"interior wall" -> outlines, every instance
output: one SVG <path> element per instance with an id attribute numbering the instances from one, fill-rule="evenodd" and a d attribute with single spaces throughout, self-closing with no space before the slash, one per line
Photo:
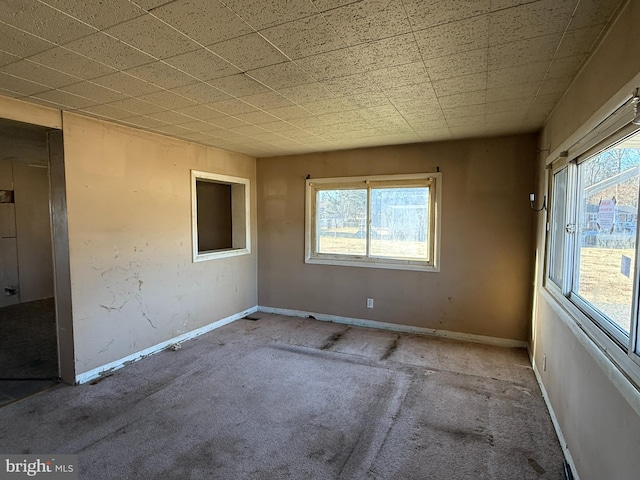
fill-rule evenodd
<path id="1" fill-rule="evenodd" d="M 543 282 L 546 216 L 540 215 L 536 230 L 537 273 L 535 307 L 532 335 L 532 351 L 534 364 L 541 367 L 545 356 L 547 367 L 538 371 L 579 476 L 583 480 L 597 480 L 605 478 L 635 478 L 640 470 L 640 457 L 637 453 L 640 446 L 640 416 L 620 390 L 619 380 L 607 369 L 603 368 L 590 351 L 595 347 L 586 348 L 566 322 L 573 322 L 551 297 L 543 292 Z M 567 149 L 580 137 L 579 132 L 585 124 L 596 124 L 604 118 L 592 118 L 594 114 L 615 96 L 629 98 L 633 90 L 627 85 L 640 75 L 640 56 L 629 54 L 629 46 L 636 44 L 637 26 L 640 22 L 640 2 L 630 1 L 626 6 L 592 57 L 578 76 L 548 121 L 541 135 L 541 150 Z M 544 192 L 547 186 L 546 155 L 539 159 L 537 169 L 537 192 Z M 627 389 L 633 391 L 634 387 L 627 385 Z"/>
<path id="2" fill-rule="evenodd" d="M 192 259 L 190 169 L 251 179 L 252 192 L 251 228 L 256 229 L 255 197 L 256 171 L 255 159 L 66 113 L 64 118 L 64 142 L 68 224 L 76 374 L 81 374 L 172 338 L 255 306 L 257 302 L 257 258 L 255 244 L 251 254 L 194 263 Z"/>
<path id="3" fill-rule="evenodd" d="M 527 199 L 533 185 L 536 143 L 535 134 L 508 137 L 383 147 L 258 159 L 259 305 L 266 307 L 289 309 L 518 340 L 526 340 L 530 308 L 530 259 L 532 213 Z M 441 272 L 424 272 L 304 264 L 304 227 L 305 179 L 309 173 L 312 178 L 429 172 L 435 171 L 438 166 L 442 174 Z M 366 298 L 374 298 L 374 309 L 366 309 Z"/>

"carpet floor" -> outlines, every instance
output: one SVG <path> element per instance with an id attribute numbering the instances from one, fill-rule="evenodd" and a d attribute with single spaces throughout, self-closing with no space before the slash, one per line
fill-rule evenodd
<path id="1" fill-rule="evenodd" d="M 81 478 L 94 479 L 450 479 L 562 479 L 563 455 L 525 350 L 488 346 L 260 313 L 259 321 L 240 320 L 183 344 L 180 350 L 162 352 L 89 384 L 73 387 L 64 385 L 0 408 L 0 453 L 78 453 Z"/>

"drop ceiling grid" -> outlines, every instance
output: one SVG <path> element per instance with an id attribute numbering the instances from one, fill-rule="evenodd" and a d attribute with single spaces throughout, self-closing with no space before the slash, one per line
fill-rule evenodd
<path id="1" fill-rule="evenodd" d="M 513 132 L 539 128 L 595 44 L 620 2 L 616 0 L 480 0 L 472 2 L 438 2 L 434 0 L 226 0 L 126 1 L 96 4 L 74 0 L 31 0 L 14 4 L 0 15 L 0 53 L 0 88 L 3 94 L 67 110 L 75 111 L 186 139 L 260 156 L 296 152 Z M 211 29 L 211 22 L 223 17 L 224 22 Z"/>

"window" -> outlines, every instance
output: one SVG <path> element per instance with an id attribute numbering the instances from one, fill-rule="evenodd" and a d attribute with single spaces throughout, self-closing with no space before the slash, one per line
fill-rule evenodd
<path id="1" fill-rule="evenodd" d="M 249 214 L 249 180 L 241 178 L 219 175 L 192 170 L 191 174 L 192 186 L 192 225 L 193 261 L 200 261 L 246 254 L 250 253 Z"/>
<path id="2" fill-rule="evenodd" d="M 639 363 L 640 340 L 636 340 L 638 325 L 638 298 L 639 284 L 637 246 L 638 202 L 640 194 L 640 131 L 625 130 L 626 135 L 618 134 L 569 162 L 561 163 L 554 168 L 551 178 L 551 204 L 549 228 L 548 275 L 552 289 L 556 288 L 588 319 L 588 323 L 604 334 L 627 357 Z"/>
<path id="3" fill-rule="evenodd" d="M 438 261 L 441 173 L 319 179 L 307 180 L 306 187 L 307 202 L 305 246 L 307 263 L 316 263 L 397 269 L 437 271 L 439 267 Z"/>

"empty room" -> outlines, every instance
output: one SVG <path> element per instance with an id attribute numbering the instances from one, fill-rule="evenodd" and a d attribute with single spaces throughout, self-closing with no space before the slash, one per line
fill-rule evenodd
<path id="1" fill-rule="evenodd" d="M 637 227 L 640 192 L 640 56 L 636 52 L 640 2 L 634 0 L 4 0 L 0 4 L 0 478 L 173 479 L 632 479 L 640 473 L 640 276 Z"/>

